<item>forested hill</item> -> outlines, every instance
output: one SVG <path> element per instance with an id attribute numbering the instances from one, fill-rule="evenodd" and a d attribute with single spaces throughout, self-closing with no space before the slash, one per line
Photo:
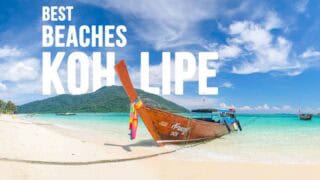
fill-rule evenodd
<path id="1" fill-rule="evenodd" d="M 122 86 L 112 86 L 110 87 L 104 87 L 92 93 L 85 94 L 81 95 L 60 95 L 46 99 L 25 104 L 18 107 L 18 113 L 54 113 L 77 112 L 129 112 L 129 99 L 126 94 Z M 160 109 L 166 110 L 172 112 L 187 112 L 187 109 L 163 98 L 159 96 L 153 94 L 147 93 L 141 90 L 137 90 L 137 92 L 141 98 L 144 103 Z"/>

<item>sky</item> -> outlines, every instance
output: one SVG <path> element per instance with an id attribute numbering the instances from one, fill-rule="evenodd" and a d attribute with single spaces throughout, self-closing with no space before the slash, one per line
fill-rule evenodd
<path id="1" fill-rule="evenodd" d="M 252 113 L 296 113 L 300 107 L 305 112 L 320 112 L 320 82 L 320 20 L 320 1 L 305 0 L 291 1 L 287 0 L 261 1 L 248 0 L 238 1 L 209 0 L 193 1 L 164 0 L 160 1 L 136 0 L 121 1 L 117 0 L 72 0 L 67 2 L 61 1 L 43 1 L 14 0 L 6 2 L 0 1 L 0 99 L 13 101 L 18 104 L 22 104 L 50 97 L 42 95 L 42 52 L 49 49 L 42 48 L 41 41 L 41 27 L 44 23 L 41 19 L 41 6 L 46 5 L 74 5 L 73 20 L 63 24 L 86 25 L 125 25 L 129 31 L 125 34 L 129 42 L 125 48 L 91 48 L 79 49 L 73 48 L 63 49 L 69 53 L 78 50 L 83 51 L 90 55 L 94 51 L 116 51 L 116 59 L 126 59 L 135 86 L 139 87 L 140 52 L 145 51 L 150 52 L 150 83 L 154 86 L 161 86 L 161 68 L 162 52 L 172 52 L 172 61 L 174 61 L 174 52 L 185 51 L 192 52 L 196 57 L 199 52 L 208 51 L 218 51 L 220 60 L 211 64 L 217 71 L 217 77 L 208 79 L 208 85 L 219 87 L 219 94 L 214 96 L 204 96 L 198 95 L 198 83 L 195 78 L 185 83 L 183 96 L 170 95 L 164 97 L 188 108 L 209 107 L 215 107 L 222 108 L 235 107 L 238 111 Z M 66 59 L 59 72 L 64 83 L 66 83 Z M 53 48 L 49 51 L 55 51 L 60 50 Z"/>

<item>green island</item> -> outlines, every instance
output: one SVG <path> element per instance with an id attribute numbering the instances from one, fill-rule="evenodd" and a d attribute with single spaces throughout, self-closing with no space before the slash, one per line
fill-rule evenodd
<path id="1" fill-rule="evenodd" d="M 68 94 L 60 95 L 42 100 L 31 102 L 17 107 L 17 113 L 62 113 L 71 112 L 75 113 L 84 112 L 128 112 L 129 110 L 130 102 L 122 86 L 113 86 L 109 87 L 103 87 L 94 92 L 86 94 L 80 95 L 70 95 Z M 151 94 L 138 89 L 137 88 L 137 92 L 142 100 L 145 104 L 150 105 L 156 108 L 161 109 L 172 112 L 182 113 L 183 112 L 188 112 L 188 109 L 176 104 L 157 95 Z"/>

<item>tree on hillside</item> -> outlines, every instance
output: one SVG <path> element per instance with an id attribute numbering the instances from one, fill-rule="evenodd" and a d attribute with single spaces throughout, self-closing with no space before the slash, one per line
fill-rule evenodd
<path id="1" fill-rule="evenodd" d="M 6 103 L 5 110 L 5 112 L 8 113 L 15 113 L 17 108 L 16 107 L 16 106 L 13 102 L 9 101 Z"/>
<path id="2" fill-rule="evenodd" d="M 6 103 L 4 101 L 0 100 L 0 113 L 4 113 L 6 105 Z"/>

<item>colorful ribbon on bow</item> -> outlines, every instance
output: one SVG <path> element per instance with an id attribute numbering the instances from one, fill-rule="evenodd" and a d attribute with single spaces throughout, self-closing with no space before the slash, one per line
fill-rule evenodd
<path id="1" fill-rule="evenodd" d="M 129 136 L 130 134 L 130 139 L 132 140 L 136 138 L 137 129 L 138 125 L 138 118 L 137 109 L 139 109 L 142 105 L 143 104 L 141 100 L 139 99 L 141 98 L 137 98 L 134 102 L 130 103 L 130 114 L 129 127 L 130 131 Z"/>

